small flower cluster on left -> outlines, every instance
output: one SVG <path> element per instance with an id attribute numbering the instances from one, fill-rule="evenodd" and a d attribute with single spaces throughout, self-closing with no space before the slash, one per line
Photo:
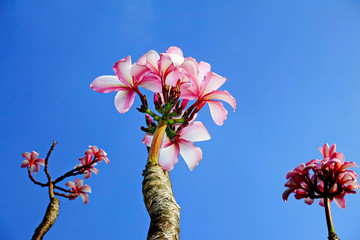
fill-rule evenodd
<path id="1" fill-rule="evenodd" d="M 66 178 L 70 177 L 83 174 L 85 179 L 87 179 L 91 176 L 91 172 L 98 174 L 99 170 L 94 167 L 98 162 L 102 162 L 104 160 L 108 165 L 109 160 L 105 151 L 94 146 L 89 146 L 89 149 L 86 150 L 83 157 L 79 158 L 80 164 L 78 164 L 71 170 L 59 177 L 54 180 L 52 180 L 47 168 L 50 155 L 54 148 L 57 143 L 53 141 L 53 144 L 50 149 L 45 159 L 39 158 L 39 153 L 33 151 L 30 153 L 26 152 L 21 155 L 26 159 L 21 163 L 21 168 L 27 168 L 29 177 L 32 182 L 43 187 L 49 187 L 51 190 L 53 195 L 61 196 L 69 199 L 73 200 L 81 196 L 84 204 L 88 203 L 88 194 L 86 193 L 91 193 L 91 189 L 89 185 L 83 184 L 83 180 L 75 178 L 75 182 L 68 181 L 65 185 L 71 189 L 65 189 L 56 185 Z M 48 182 L 44 183 L 38 181 L 33 177 L 32 172 L 36 174 L 40 169 L 40 165 L 44 166 L 44 170 L 48 180 Z M 56 189 L 57 191 L 53 191 Z"/>

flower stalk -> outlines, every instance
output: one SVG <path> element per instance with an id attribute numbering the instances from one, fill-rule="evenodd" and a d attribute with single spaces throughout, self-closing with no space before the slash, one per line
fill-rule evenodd
<path id="1" fill-rule="evenodd" d="M 154 134 L 153 141 L 152 141 L 148 157 L 147 164 L 148 165 L 158 165 L 158 157 L 162 141 L 164 136 L 165 130 L 167 126 L 167 122 L 163 120 L 159 120 L 156 130 Z"/>
<path id="2" fill-rule="evenodd" d="M 331 215 L 330 205 L 330 201 L 329 198 L 324 198 L 324 203 L 326 218 L 327 225 L 328 231 L 328 239 L 331 240 L 340 240 L 335 232 Z"/>

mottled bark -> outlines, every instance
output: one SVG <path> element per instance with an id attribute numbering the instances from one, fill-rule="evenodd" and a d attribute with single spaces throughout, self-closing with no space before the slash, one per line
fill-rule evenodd
<path id="1" fill-rule="evenodd" d="M 38 227 L 36 229 L 32 238 L 32 240 L 39 240 L 43 239 L 43 237 L 49 230 L 56 220 L 59 212 L 59 201 L 56 197 L 52 197 L 50 202 L 48 206 L 44 217 L 42 221 Z"/>
<path id="2" fill-rule="evenodd" d="M 172 240 L 178 240 L 179 236 L 180 228 L 179 229 L 180 208 L 176 201 L 172 191 L 172 187 L 168 172 L 162 170 L 158 165 L 148 165 L 143 173 L 144 178 L 143 183 L 143 189 L 144 201 L 151 220 L 147 238 L 149 240 L 161 239 Z"/>

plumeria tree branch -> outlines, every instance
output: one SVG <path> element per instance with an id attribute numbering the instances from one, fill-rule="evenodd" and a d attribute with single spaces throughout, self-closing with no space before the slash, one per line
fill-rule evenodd
<path id="1" fill-rule="evenodd" d="M 66 178 L 84 173 L 84 178 L 89 178 L 91 174 L 90 171 L 98 172 L 98 170 L 92 167 L 103 160 L 107 163 L 110 163 L 105 152 L 101 149 L 99 149 L 95 146 L 90 146 L 90 149 L 85 151 L 85 156 L 78 160 L 82 163 L 74 167 L 74 169 L 69 171 L 53 181 L 48 170 L 49 157 L 57 144 L 54 140 L 53 143 L 49 150 L 45 159 L 38 158 L 39 154 L 33 150 L 31 153 L 26 152 L 21 155 L 26 159 L 21 164 L 21 168 L 27 168 L 29 178 L 33 183 L 42 187 L 48 187 L 50 202 L 48 205 L 45 215 L 41 223 L 36 229 L 32 238 L 34 240 L 40 240 L 50 229 L 56 220 L 59 213 L 59 201 L 55 196 L 55 195 L 67 198 L 71 200 L 75 199 L 79 196 L 81 196 L 85 204 L 88 202 L 88 192 L 91 192 L 91 189 L 88 185 L 84 185 L 82 180 L 75 178 L 75 183 L 68 181 L 65 185 L 71 188 L 69 190 L 56 185 L 57 184 Z M 43 165 L 45 174 L 47 178 L 47 182 L 43 183 L 36 180 L 32 174 L 32 170 L 36 174 L 39 170 L 39 165 Z M 54 189 L 62 191 L 63 193 L 54 191 Z"/>

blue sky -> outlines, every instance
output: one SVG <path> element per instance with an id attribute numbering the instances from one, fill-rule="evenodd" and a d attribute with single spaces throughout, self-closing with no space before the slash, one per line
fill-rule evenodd
<path id="1" fill-rule="evenodd" d="M 112 67 L 114 62 L 129 55 L 135 60 L 151 49 L 162 53 L 170 46 L 179 46 L 186 56 L 209 62 L 213 71 L 228 78 L 222 89 L 229 91 L 237 100 L 236 113 L 227 104 L 228 118 L 220 128 L 212 121 L 208 109 L 204 108 L 198 118 L 204 123 L 212 137 L 210 141 L 198 143 L 203 151 L 203 159 L 194 171 L 190 172 L 182 159 L 171 173 L 175 196 L 181 208 L 181 239 L 294 239 L 327 239 L 324 209 L 315 204 L 309 206 L 291 196 L 286 204 L 282 200 L 286 172 L 300 164 L 321 156 L 316 148 L 327 142 L 336 144 L 347 160 L 359 163 L 360 149 L 360 5 L 358 1 L 245 1 L 107 1 L 4 1 L 0 4 L 0 45 L 1 111 L 0 126 L 3 166 L 0 182 L 3 196 L 0 200 L 0 239 L 29 239 L 42 218 L 48 203 L 47 191 L 30 182 L 24 169 L 20 168 L 22 152 L 35 150 L 44 158 L 53 139 L 59 142 L 50 160 L 49 169 L 54 178 L 73 168 L 89 144 L 99 146 L 107 151 L 111 163 L 99 165 L 100 173 L 85 182 L 93 188 L 89 203 L 85 206 L 80 199 L 73 201 L 60 198 L 61 208 L 57 222 L 44 238 L 49 239 L 77 239 L 82 236 L 91 239 L 145 239 L 149 223 L 141 192 L 142 171 L 146 162 L 146 148 L 141 142 L 143 135 L 139 128 L 144 124 L 144 117 L 134 107 L 124 115 L 119 115 L 113 104 L 114 94 L 98 94 L 88 87 L 97 76 L 113 73 Z M 343 210 L 332 204 L 335 229 L 341 239 L 354 240 L 360 236 L 360 197 L 356 194 L 347 197 L 347 207 Z M 36 175 L 40 180 L 45 178 L 42 171 Z M 134 106 L 140 106 L 137 98 Z"/>

